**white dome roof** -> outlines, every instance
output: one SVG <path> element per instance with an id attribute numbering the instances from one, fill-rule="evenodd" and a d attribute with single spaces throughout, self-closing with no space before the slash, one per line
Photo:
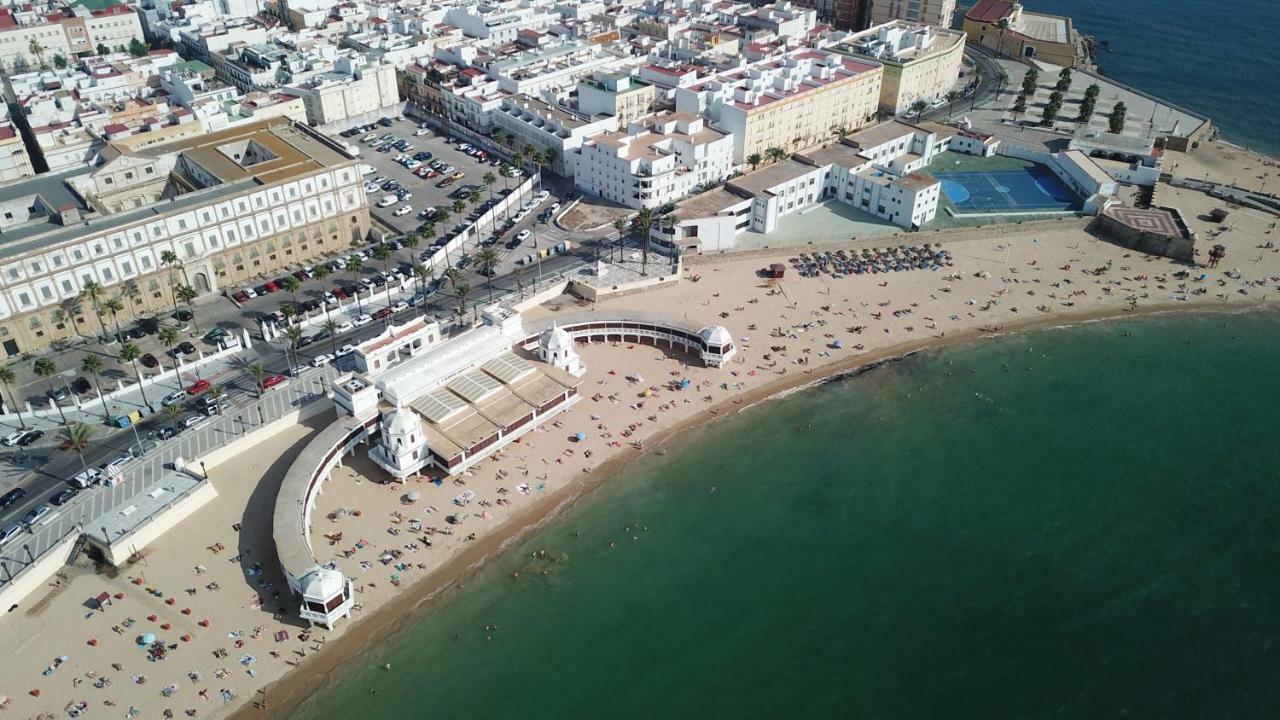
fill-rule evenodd
<path id="1" fill-rule="evenodd" d="M 303 596 L 307 598 L 327 599 L 341 593 L 344 585 L 344 577 L 340 571 L 321 567 L 317 567 L 305 575 L 302 579 L 300 585 Z"/>
<path id="2" fill-rule="evenodd" d="M 699 332 L 699 336 L 709 345 L 714 345 L 723 347 L 732 343 L 732 337 L 727 329 L 718 325 L 705 328 Z"/>
<path id="3" fill-rule="evenodd" d="M 540 335 L 539 344 L 541 349 L 547 351 L 554 351 L 568 349 L 572 348 L 572 339 L 566 331 L 554 326 L 546 330 Z"/>
<path id="4" fill-rule="evenodd" d="M 397 408 L 383 418 L 384 432 L 388 435 L 407 435 L 421 431 L 421 424 L 416 414 L 412 411 L 405 408 Z"/>

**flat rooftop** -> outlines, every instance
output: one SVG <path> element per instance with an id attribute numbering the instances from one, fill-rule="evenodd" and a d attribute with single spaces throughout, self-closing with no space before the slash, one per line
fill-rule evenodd
<path id="1" fill-rule="evenodd" d="M 114 542 L 148 522 L 178 500 L 197 488 L 203 481 L 185 472 L 172 471 L 136 495 L 130 503 L 96 519 L 91 527 L 85 527 L 85 534 L 105 545 Z"/>
<path id="2" fill-rule="evenodd" d="M 894 120 L 888 120 L 847 135 L 844 140 L 854 143 L 857 147 L 866 148 L 882 145 L 918 131 L 914 126 Z"/>
<path id="3" fill-rule="evenodd" d="M 1070 40 L 1069 22 L 1065 17 L 1038 14 L 1024 11 L 1014 28 L 1017 31 L 1034 39 L 1042 41 L 1063 44 Z"/>
<path id="4" fill-rule="evenodd" d="M 816 165 L 834 164 L 850 169 L 859 168 L 869 163 L 870 159 L 863 155 L 860 149 L 848 143 L 841 142 L 825 147 L 819 146 L 800 151 L 796 155 Z"/>
<path id="5" fill-rule="evenodd" d="M 811 165 L 788 158 L 731 180 L 728 185 L 739 189 L 752 195 L 760 194 L 788 181 L 801 177 L 818 169 Z"/>
<path id="6" fill-rule="evenodd" d="M 680 218 L 689 219 L 712 217 L 733 206 L 746 201 L 747 199 L 729 191 L 721 186 L 690 197 L 676 204 L 675 214 Z"/>

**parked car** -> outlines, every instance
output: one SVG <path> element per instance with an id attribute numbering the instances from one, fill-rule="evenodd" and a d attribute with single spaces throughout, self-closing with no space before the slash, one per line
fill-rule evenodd
<path id="1" fill-rule="evenodd" d="M 30 528 L 52 512 L 52 508 L 48 505 L 41 505 L 32 509 L 25 514 L 22 520 L 23 524 Z"/>
<path id="2" fill-rule="evenodd" d="M 314 357 L 311 362 L 312 367 L 319 368 L 329 364 L 334 359 L 333 356 L 326 354 L 321 354 Z"/>
<path id="3" fill-rule="evenodd" d="M 162 405 L 166 406 L 182 404 L 186 398 L 186 393 L 182 391 L 176 391 L 164 397 L 162 401 Z"/>
<path id="4" fill-rule="evenodd" d="M 394 304 L 391 309 L 393 313 L 398 313 L 408 309 L 409 307 L 408 303 L 404 301 L 401 301 Z"/>
<path id="5" fill-rule="evenodd" d="M 80 493 L 78 488 L 66 488 L 55 494 L 49 499 L 49 503 L 55 506 L 63 506 Z"/>
<path id="6" fill-rule="evenodd" d="M 206 392 L 212 385 L 210 381 L 205 379 L 201 379 L 186 388 L 187 395 L 194 396 Z"/>
<path id="7" fill-rule="evenodd" d="M 22 500 L 28 494 L 24 488 L 18 487 L 12 489 L 0 496 L 0 508 L 8 508 Z"/>
<path id="8" fill-rule="evenodd" d="M 94 484 L 102 475 L 102 471 L 97 468 L 87 468 L 78 473 L 67 481 L 73 486 L 82 489 L 87 488 Z"/>
<path id="9" fill-rule="evenodd" d="M 7 446 L 15 446 L 22 438 L 26 433 L 26 431 L 20 430 L 12 433 L 6 436 L 2 439 L 0 439 L 0 444 Z"/>
<path id="10" fill-rule="evenodd" d="M 183 419 L 182 423 L 184 427 L 191 428 L 198 424 L 206 419 L 203 415 L 189 415 Z"/>
<path id="11" fill-rule="evenodd" d="M 378 320 L 382 320 L 387 318 L 391 316 L 392 310 L 389 308 L 383 307 L 373 313 L 373 319 Z"/>
<path id="12" fill-rule="evenodd" d="M 151 353 L 144 353 L 139 359 L 142 365 L 147 368 L 152 369 L 159 366 L 159 360 Z"/>
<path id="13" fill-rule="evenodd" d="M 400 217 L 412 213 L 412 207 L 406 204 L 402 206 L 393 212 L 393 216 Z"/>
<path id="14" fill-rule="evenodd" d="M 22 532 L 22 527 L 17 524 L 13 524 L 1 531 L 0 532 L 0 545 L 6 544 L 19 536 Z"/>
<path id="15" fill-rule="evenodd" d="M 346 321 L 338 324 L 335 328 L 335 332 L 338 334 L 346 333 L 353 329 L 354 325 L 351 321 Z"/>
<path id="16" fill-rule="evenodd" d="M 357 317 L 352 321 L 355 327 L 360 327 L 369 324 L 373 319 L 370 315 L 366 314 L 362 314 Z"/>
<path id="17" fill-rule="evenodd" d="M 277 386 L 286 380 L 286 376 L 279 374 L 266 376 L 262 382 L 263 389 L 268 389 Z"/>
<path id="18" fill-rule="evenodd" d="M 16 442 L 20 446 L 25 447 L 29 446 L 41 438 L 45 434 L 43 430 L 37 429 L 33 429 L 25 432 L 21 438 Z"/>
<path id="19" fill-rule="evenodd" d="M 178 434 L 178 430 L 170 426 L 165 426 L 156 431 L 156 438 L 160 440 L 165 440 L 170 439 Z"/>
<path id="20" fill-rule="evenodd" d="M 531 236 L 531 231 L 528 229 L 523 229 L 516 235 L 516 239 L 522 242 L 527 239 Z"/>

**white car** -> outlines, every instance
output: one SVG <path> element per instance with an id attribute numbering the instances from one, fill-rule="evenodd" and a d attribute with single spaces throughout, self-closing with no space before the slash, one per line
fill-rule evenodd
<path id="1" fill-rule="evenodd" d="M 348 343 L 341 346 L 338 351 L 338 356 L 344 356 L 350 353 L 355 351 L 356 347 L 349 343 Z"/>
<path id="2" fill-rule="evenodd" d="M 247 297 L 252 298 L 257 297 L 257 291 L 252 287 L 246 287 L 241 290 Z"/>
<path id="3" fill-rule="evenodd" d="M 206 419 L 203 415 L 192 415 L 184 418 L 183 423 L 184 427 L 189 428 L 193 427 Z"/>
<path id="4" fill-rule="evenodd" d="M 530 230 L 526 229 L 519 232 L 516 237 L 519 241 L 523 242 L 529 238 L 531 234 Z"/>
<path id="5" fill-rule="evenodd" d="M 465 143 L 460 143 L 457 147 L 457 149 L 463 152 L 466 152 L 472 148 L 471 144 Z"/>
<path id="6" fill-rule="evenodd" d="M 320 368 L 330 363 L 333 359 L 333 357 L 327 354 L 321 354 L 312 359 L 311 365 L 315 368 Z"/>
<path id="7" fill-rule="evenodd" d="M 382 208 L 388 207 L 396 203 L 399 199 L 394 195 L 386 195 L 377 202 L 377 207 Z"/>
<path id="8" fill-rule="evenodd" d="M 550 196 L 549 195 L 549 191 L 545 190 L 540 190 L 534 195 L 535 201 L 540 202 Z"/>
<path id="9" fill-rule="evenodd" d="M 398 313 L 408 309 L 409 305 L 406 301 L 401 301 L 394 304 L 391 308 L 394 313 Z"/>
<path id="10" fill-rule="evenodd" d="M 185 391 L 180 390 L 169 394 L 163 398 L 162 405 L 166 406 L 182 404 L 186 399 L 186 395 Z"/>
<path id="11" fill-rule="evenodd" d="M 335 334 L 341 334 L 352 330 L 354 326 L 353 323 L 348 321 L 337 324 L 335 328 Z"/>
<path id="12" fill-rule="evenodd" d="M 556 202 L 551 204 L 548 208 L 546 212 L 549 214 L 553 214 L 559 210 L 561 206 L 559 202 Z"/>
<path id="13" fill-rule="evenodd" d="M 523 177 L 523 171 L 519 168 L 512 167 L 509 172 L 509 176 L 514 178 Z"/>
<path id="14" fill-rule="evenodd" d="M 22 437 L 26 435 L 26 430 L 20 430 L 9 435 L 0 440 L 0 444 L 7 446 L 14 446 Z"/>
<path id="15" fill-rule="evenodd" d="M 412 213 L 413 211 L 411 206 L 406 204 L 402 206 L 393 212 L 393 216 L 400 217 Z"/>
<path id="16" fill-rule="evenodd" d="M 362 314 L 355 318 L 353 322 L 355 327 L 361 327 L 370 323 L 373 319 L 371 315 L 367 314 Z"/>

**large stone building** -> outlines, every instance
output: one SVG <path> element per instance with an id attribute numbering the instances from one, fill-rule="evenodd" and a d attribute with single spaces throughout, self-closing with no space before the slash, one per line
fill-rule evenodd
<path id="1" fill-rule="evenodd" d="M 388 64 L 343 57 L 336 63 L 334 71 L 318 74 L 303 82 L 282 87 L 281 92 L 301 98 L 304 104 L 308 123 L 318 127 L 359 118 L 369 118 L 378 113 L 398 113 L 400 100 L 395 66 Z"/>
<path id="2" fill-rule="evenodd" d="M 97 53 L 100 45 L 112 50 L 127 48 L 133 40 L 144 41 L 144 36 L 137 13 L 130 7 L 120 4 L 93 11 L 83 5 L 65 6 L 53 12 L 37 12 L 34 5 L 22 5 L 11 8 L 0 8 L 0 58 L 7 69 L 12 70 L 16 67 L 35 67 L 51 65 L 54 57 L 59 55 L 68 60 L 80 53 Z"/>
<path id="3" fill-rule="evenodd" d="M 913 103 L 919 100 L 929 102 L 940 101 L 956 84 L 963 62 L 965 35 L 961 32 L 936 28 L 928 25 L 898 21 L 891 21 L 852 36 L 833 49 L 853 57 L 877 62 L 884 66 L 879 105 L 881 112 L 893 115 L 908 114 Z"/>
<path id="4" fill-rule="evenodd" d="M 990 49 L 1001 55 L 1012 57 L 1032 58 L 1056 65 L 1071 67 L 1086 64 L 1087 58 L 1082 42 L 1069 17 L 1029 12 L 1025 11 L 1020 3 L 1013 0 L 979 0 L 964 15 L 963 28 L 970 42 Z"/>
<path id="5" fill-rule="evenodd" d="M 44 175 L 0 187 L 0 347 L 7 356 L 38 350 L 55 341 L 94 331 L 91 305 L 79 299 L 88 282 L 102 286 L 107 297 L 119 296 L 134 314 L 172 308 L 174 286 L 189 285 L 201 293 L 209 293 L 344 249 L 368 233 L 370 220 L 357 161 L 343 153 L 334 142 L 304 125 L 273 119 L 133 152 L 110 144 L 102 151 L 103 162 L 95 167 Z M 163 253 L 176 253 L 178 265 L 164 266 Z"/>
<path id="6" fill-rule="evenodd" d="M 839 128 L 858 129 L 876 119 L 883 69 L 879 63 L 811 49 L 800 49 L 718 74 L 690 86 L 675 88 L 676 111 L 689 114 L 702 114 L 711 119 L 715 127 L 734 136 L 734 162 L 743 163 L 755 155 L 765 156 L 772 147 L 787 151 L 816 144 L 834 135 Z"/>

